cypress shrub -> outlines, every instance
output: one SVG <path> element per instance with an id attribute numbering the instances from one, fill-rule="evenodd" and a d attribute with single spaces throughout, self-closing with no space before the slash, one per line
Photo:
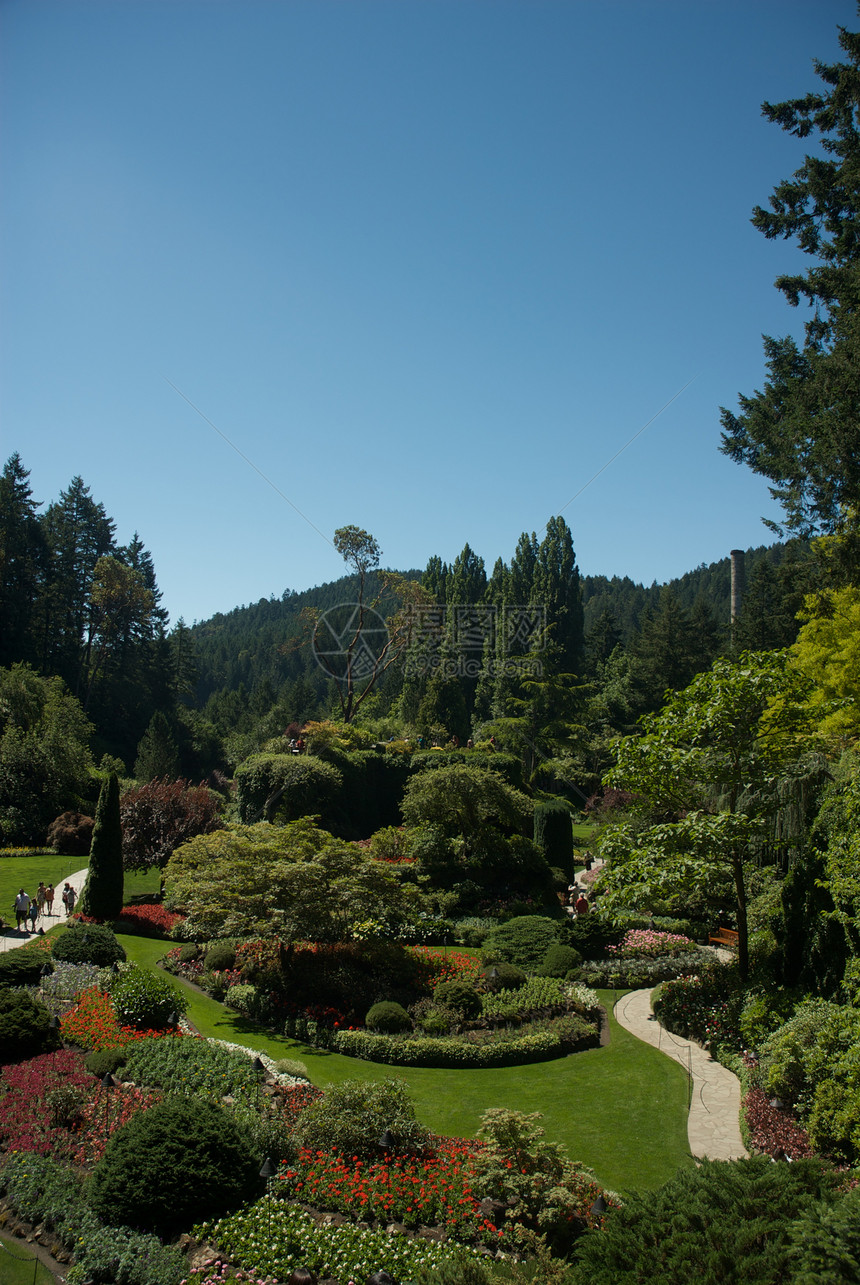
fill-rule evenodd
<path id="1" fill-rule="evenodd" d="M 199 1098 L 171 1098 L 137 1115 L 111 1137 L 101 1161 L 95 1166 L 88 1192 L 91 1208 L 105 1222 L 150 1230 L 167 1238 L 199 1221 L 222 1216 L 260 1193 L 258 1164 L 239 1127 L 224 1109 Z"/>
<path id="2" fill-rule="evenodd" d="M 123 870 L 119 783 L 116 773 L 111 773 L 100 790 L 91 842 L 88 876 L 82 892 L 78 908 L 80 913 L 99 920 L 114 920 L 119 916 L 123 905 Z"/>
<path id="3" fill-rule="evenodd" d="M 560 868 L 568 878 L 572 878 L 574 871 L 572 821 L 569 808 L 563 803 L 555 801 L 536 803 L 534 814 L 534 841 L 543 854 L 549 866 Z"/>

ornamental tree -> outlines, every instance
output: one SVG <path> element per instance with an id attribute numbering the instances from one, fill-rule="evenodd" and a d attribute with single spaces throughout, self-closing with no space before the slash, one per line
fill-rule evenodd
<path id="1" fill-rule="evenodd" d="M 168 897 L 187 912 L 192 923 L 218 936 L 275 935 L 286 945 L 298 940 L 343 941 L 384 933 L 410 914 L 421 898 L 415 886 L 403 885 L 389 868 L 350 843 L 337 839 L 306 817 L 278 827 L 264 822 L 249 826 L 231 824 L 207 835 L 199 835 L 175 850 L 164 873 Z"/>
<path id="2" fill-rule="evenodd" d="M 722 658 L 681 692 L 673 693 L 661 712 L 643 717 L 639 734 L 621 739 L 616 746 L 616 764 L 604 780 L 607 785 L 631 792 L 634 820 L 607 826 L 599 845 L 609 867 L 601 882 L 606 907 L 647 904 L 696 888 L 733 896 L 739 935 L 739 968 L 744 977 L 748 970 L 747 892 L 745 866 L 769 835 L 791 799 L 793 783 L 807 780 L 811 727 L 806 698 L 809 683 L 788 664 L 788 652 L 744 653 L 736 662 Z"/>
<path id="3" fill-rule="evenodd" d="M 120 802 L 123 866 L 127 871 L 145 871 L 155 866 L 164 868 L 176 847 L 198 834 L 209 833 L 223 825 L 219 815 L 220 799 L 205 786 L 192 787 L 187 780 L 155 779 L 126 792 Z"/>

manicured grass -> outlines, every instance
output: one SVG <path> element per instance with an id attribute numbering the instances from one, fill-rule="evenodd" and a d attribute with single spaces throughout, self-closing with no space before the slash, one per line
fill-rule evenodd
<path id="1" fill-rule="evenodd" d="M 247 1019 L 171 977 L 189 999 L 188 1018 L 204 1035 L 239 1043 L 275 1058 L 295 1057 L 307 1064 L 309 1077 L 320 1086 L 352 1079 L 402 1078 L 409 1086 L 420 1120 L 435 1131 L 454 1136 L 474 1136 L 486 1108 L 499 1107 L 541 1113 L 548 1138 L 564 1145 L 570 1157 L 593 1167 L 600 1181 L 612 1189 L 653 1188 L 670 1179 L 680 1166 L 692 1164 L 686 1132 L 689 1097 L 687 1077 L 680 1066 L 623 1030 L 611 1016 L 609 1046 L 558 1060 L 521 1067 L 464 1071 L 391 1067 L 355 1060 L 265 1033 Z M 152 967 L 170 947 L 168 943 L 124 935 L 120 938 L 130 960 Z M 615 992 L 600 992 L 602 1001 L 611 1007 L 617 997 Z"/>
<path id="2" fill-rule="evenodd" d="M 8 922 L 10 917 L 14 926 L 13 900 L 22 886 L 30 897 L 34 895 L 41 879 L 46 885 L 53 883 L 57 893 L 54 909 L 62 908 L 60 897 L 63 884 L 73 874 L 86 867 L 88 858 L 59 856 L 53 852 L 40 855 L 0 859 L 0 916 Z"/>
<path id="3" fill-rule="evenodd" d="M 54 1276 L 43 1263 L 24 1246 L 0 1235 L 0 1279 L 4 1285 L 54 1285 Z"/>
<path id="4" fill-rule="evenodd" d="M 593 823 L 587 822 L 576 823 L 575 821 L 572 825 L 573 838 L 575 846 L 587 846 L 594 834 L 596 827 Z"/>

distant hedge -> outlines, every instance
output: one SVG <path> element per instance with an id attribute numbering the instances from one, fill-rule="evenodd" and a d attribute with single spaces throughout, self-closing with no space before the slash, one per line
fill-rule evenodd
<path id="1" fill-rule="evenodd" d="M 503 752 L 486 752 L 474 749 L 460 749 L 454 750 L 427 750 L 414 753 L 411 760 L 411 773 L 463 764 L 493 771 L 503 778 L 507 783 L 517 789 L 523 789 L 522 762 L 517 756 Z"/>

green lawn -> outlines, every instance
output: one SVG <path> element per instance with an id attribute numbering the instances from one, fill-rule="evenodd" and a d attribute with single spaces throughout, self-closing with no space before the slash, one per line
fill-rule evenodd
<path id="1" fill-rule="evenodd" d="M 188 1019 L 205 1035 L 242 1044 L 273 1057 L 297 1057 L 307 1065 L 310 1078 L 320 1086 L 352 1078 L 377 1079 L 395 1075 L 408 1083 L 421 1121 L 437 1132 L 455 1136 L 473 1136 L 484 1110 L 492 1106 L 542 1113 L 548 1138 L 564 1145 L 570 1157 L 591 1166 L 603 1184 L 617 1190 L 657 1187 L 674 1175 L 679 1166 L 693 1164 L 685 1134 L 689 1099 L 688 1079 L 680 1066 L 627 1033 L 612 1018 L 609 1046 L 549 1062 L 503 1069 L 461 1071 L 415 1068 L 392 1068 L 310 1048 L 286 1038 L 269 1035 L 244 1018 L 174 978 L 170 980 L 189 997 Z M 130 959 L 152 967 L 168 948 L 165 943 L 132 936 L 120 937 Z M 601 992 L 601 999 L 611 1007 L 616 993 Z"/>
<path id="2" fill-rule="evenodd" d="M 54 1276 L 43 1263 L 24 1246 L 0 1235 L 0 1280 L 5 1285 L 54 1285 Z"/>
<path id="3" fill-rule="evenodd" d="M 0 917 L 14 925 L 13 900 L 22 886 L 30 896 L 34 896 L 40 880 L 46 884 L 53 883 L 57 893 L 55 904 L 55 913 L 62 908 L 60 898 L 62 887 L 72 874 L 87 867 L 87 858 L 60 856 L 50 852 L 32 856 L 0 859 Z M 124 891 L 126 902 L 133 896 L 158 892 L 160 885 L 158 868 L 142 874 L 125 874 Z"/>

